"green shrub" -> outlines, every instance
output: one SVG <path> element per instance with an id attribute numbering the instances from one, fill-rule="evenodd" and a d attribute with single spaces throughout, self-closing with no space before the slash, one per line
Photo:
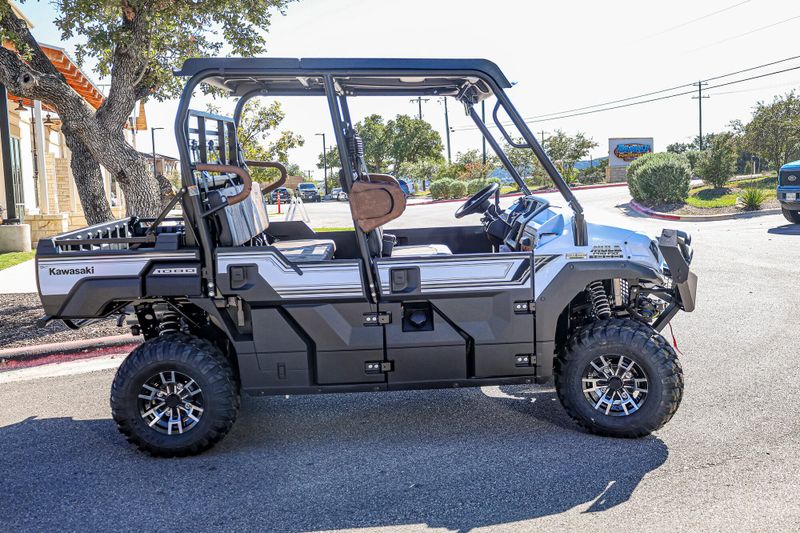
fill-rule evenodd
<path id="1" fill-rule="evenodd" d="M 759 210 L 767 197 L 767 194 L 765 190 L 752 187 L 744 189 L 741 195 L 742 204 L 745 210 Z"/>
<path id="2" fill-rule="evenodd" d="M 488 181 L 477 179 L 469 180 L 466 185 L 466 193 L 469 195 L 473 195 L 479 191 L 488 184 Z"/>
<path id="3" fill-rule="evenodd" d="M 453 199 L 464 198 L 467 194 L 467 184 L 463 181 L 455 181 L 450 184 L 449 189 L 449 197 Z"/>
<path id="4" fill-rule="evenodd" d="M 430 183 L 430 189 L 431 197 L 435 200 L 441 199 L 445 199 L 449 198 L 450 190 L 450 185 L 456 181 L 446 178 L 440 178 Z"/>
<path id="5" fill-rule="evenodd" d="M 698 165 L 701 159 L 704 152 L 697 150 L 688 150 L 682 154 L 687 158 L 689 163 L 692 173 L 696 173 Z"/>
<path id="6" fill-rule="evenodd" d="M 501 182 L 500 178 L 493 177 L 486 179 L 486 184 L 495 183 L 499 185 L 502 185 L 502 180 Z"/>
<path id="7" fill-rule="evenodd" d="M 691 178 L 690 166 L 685 156 L 672 153 L 656 153 L 643 156 L 634 161 L 628 168 L 628 183 L 631 196 L 638 202 L 653 204 L 679 202 L 684 201 L 688 196 Z"/>
<path id="8" fill-rule="evenodd" d="M 736 168 L 736 164 L 738 156 L 736 149 L 734 136 L 730 133 L 723 133 L 714 135 L 708 148 L 704 150 L 696 165 L 692 167 L 695 171 L 697 175 L 703 179 L 705 183 L 716 188 L 720 188 L 724 187 L 728 180 L 735 175 Z"/>

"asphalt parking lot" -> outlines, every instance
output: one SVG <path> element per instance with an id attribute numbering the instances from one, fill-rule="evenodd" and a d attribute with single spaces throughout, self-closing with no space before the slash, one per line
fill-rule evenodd
<path id="1" fill-rule="evenodd" d="M 366 528 L 383 531 L 488 528 L 511 531 L 540 529 L 731 530 L 796 529 L 800 514 L 800 397 L 797 393 L 799 357 L 792 327 L 796 320 L 800 230 L 786 225 L 781 215 L 721 222 L 675 223 L 630 217 L 619 206 L 628 200 L 625 188 L 578 192 L 589 221 L 634 227 L 653 234 L 666 225 L 693 232 L 695 256 L 693 267 L 700 277 L 696 313 L 679 315 L 673 322 L 686 380 L 684 402 L 670 423 L 652 436 L 637 440 L 618 440 L 587 435 L 577 430 L 558 404 L 551 386 L 538 386 L 256 399 L 244 397 L 239 420 L 227 438 L 210 452 L 188 459 L 153 460 L 128 447 L 110 420 L 108 400 L 113 369 L 49 378 L 23 377 L 0 384 L 0 522 L 3 530 L 85 530 L 88 522 L 98 530 L 161 530 L 312 531 Z M 403 225 L 449 224 L 458 204 L 408 207 Z"/>

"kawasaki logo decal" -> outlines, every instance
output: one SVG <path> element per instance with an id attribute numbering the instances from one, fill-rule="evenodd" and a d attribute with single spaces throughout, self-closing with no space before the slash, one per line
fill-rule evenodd
<path id="1" fill-rule="evenodd" d="M 48 269 L 48 274 L 51 276 L 62 276 L 81 275 L 94 274 L 95 270 L 93 266 L 77 268 L 60 268 L 52 267 Z"/>

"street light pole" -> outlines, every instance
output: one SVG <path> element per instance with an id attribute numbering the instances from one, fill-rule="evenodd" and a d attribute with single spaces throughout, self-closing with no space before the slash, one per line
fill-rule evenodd
<path id="1" fill-rule="evenodd" d="M 324 177 L 324 191 L 326 196 L 329 194 L 327 177 L 328 179 L 327 170 L 327 154 L 326 141 L 326 137 L 325 133 L 318 133 L 314 135 L 322 136 L 323 150 L 323 155 Z"/>
<path id="2" fill-rule="evenodd" d="M 151 142 L 152 150 L 153 170 L 153 174 L 154 178 L 157 178 L 156 158 L 155 143 L 155 138 L 154 134 L 155 130 L 163 130 L 163 127 L 151 127 Z"/>
<path id="3" fill-rule="evenodd" d="M 708 84 L 705 82 L 700 81 L 692 85 L 696 85 L 698 88 L 698 96 L 692 98 L 698 100 L 698 105 L 699 133 L 698 141 L 699 145 L 699 149 L 702 151 L 704 149 L 703 142 L 702 117 L 702 100 L 709 97 L 708 95 L 704 96 L 702 93 L 703 86 Z"/>

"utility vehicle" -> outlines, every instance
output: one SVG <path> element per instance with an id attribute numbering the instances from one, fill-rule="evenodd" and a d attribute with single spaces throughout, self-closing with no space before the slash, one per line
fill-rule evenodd
<path id="1" fill-rule="evenodd" d="M 697 277 L 690 271 L 691 237 L 679 231 L 664 230 L 657 240 L 633 231 L 587 223 L 580 204 L 506 95 L 511 84 L 497 66 L 488 60 L 446 59 L 213 59 L 189 59 L 177 74 L 189 77 L 177 108 L 175 130 L 180 153 L 182 188 L 157 219 L 129 218 L 40 240 L 37 250 L 37 275 L 46 321 L 57 318 L 76 328 L 94 319 L 116 315 L 145 339 L 120 365 L 111 390 L 112 415 L 122 433 L 142 450 L 162 456 L 195 454 L 212 446 L 230 430 L 238 411 L 240 394 L 277 395 L 544 383 L 554 376 L 557 394 L 569 415 L 590 432 L 619 437 L 639 437 L 658 429 L 672 417 L 682 399 L 682 370 L 671 346 L 659 333 L 679 310 L 694 310 Z M 524 194 L 509 207 L 501 210 L 496 183 L 477 192 L 454 212 L 456 218 L 480 213 L 481 225 L 386 230 L 382 227 L 404 213 L 406 198 L 394 177 L 366 171 L 363 144 L 347 106 L 351 99 L 371 96 L 444 97 L 458 100 Z M 319 96 L 329 112 L 341 161 L 341 184 L 349 201 L 354 230 L 318 234 L 302 221 L 270 222 L 263 198 L 285 181 L 286 171 L 279 163 L 244 160 L 236 137 L 243 104 L 257 96 Z M 475 107 L 488 98 L 496 130 L 510 145 L 533 152 L 565 200 L 562 208 L 532 194 Z M 193 93 L 202 82 L 239 98 L 232 118 L 189 109 Z M 263 188 L 252 182 L 249 168 L 277 167 L 282 178 Z M 180 201 L 183 216 L 174 220 L 167 216 Z"/>

